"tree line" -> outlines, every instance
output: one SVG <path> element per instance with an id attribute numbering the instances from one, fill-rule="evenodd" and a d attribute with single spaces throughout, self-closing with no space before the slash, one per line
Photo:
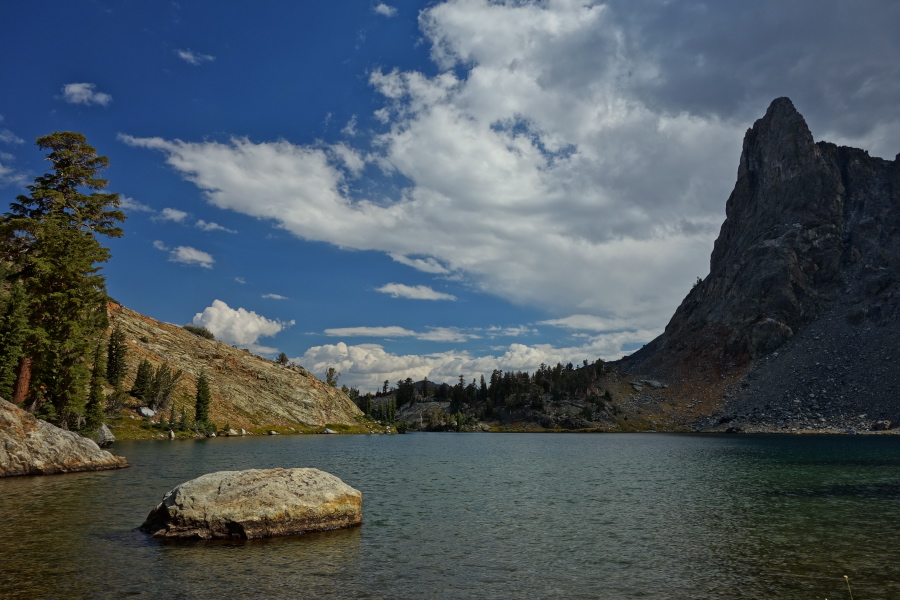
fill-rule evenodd
<path id="1" fill-rule="evenodd" d="M 542 363 L 536 372 L 494 370 L 487 379 L 482 375 L 469 381 L 461 374 L 455 385 L 431 382 L 426 378 L 416 383 L 410 378 L 397 381 L 395 387 L 390 386 L 389 380 L 385 380 L 381 390 L 372 393 L 360 394 L 356 388 L 345 389 L 364 413 L 379 420 L 393 422 L 399 410 L 409 403 L 434 401 L 449 402 L 446 413 L 450 415 L 464 414 L 490 420 L 499 409 L 529 408 L 543 411 L 546 402 L 558 402 L 568 399 L 577 398 L 598 404 L 611 402 L 611 395 L 598 383 L 609 370 L 602 358 L 590 363 L 587 359 L 578 367 L 570 363 L 551 366 Z"/>

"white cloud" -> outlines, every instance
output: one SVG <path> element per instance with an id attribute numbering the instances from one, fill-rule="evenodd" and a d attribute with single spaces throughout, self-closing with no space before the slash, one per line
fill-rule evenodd
<path id="1" fill-rule="evenodd" d="M 259 337 L 271 337 L 288 327 L 294 325 L 295 321 L 284 322 L 277 319 L 268 319 L 254 312 L 242 308 L 232 309 L 223 301 L 216 299 L 211 305 L 193 317 L 192 324 L 206 328 L 214 334 L 216 338 L 224 342 L 248 348 L 256 352 L 271 353 L 274 349 L 257 345 Z"/>
<path id="2" fill-rule="evenodd" d="M 332 154 L 338 160 L 335 162 L 343 163 L 343 165 L 350 173 L 355 175 L 360 173 L 366 165 L 366 159 L 359 153 L 343 143 L 334 144 L 330 149 Z"/>
<path id="3" fill-rule="evenodd" d="M 435 274 L 448 274 L 451 272 L 445 268 L 433 258 L 429 257 L 423 258 L 413 258 L 390 252 L 389 256 L 396 262 L 406 265 L 423 272 Z"/>
<path id="4" fill-rule="evenodd" d="M 425 341 L 430 341 L 454 343 L 459 343 L 480 337 L 478 334 L 468 333 L 458 328 L 452 327 L 432 327 L 427 331 L 416 334 L 417 339 Z"/>
<path id="5" fill-rule="evenodd" d="M 191 65 L 198 66 L 204 63 L 214 61 L 215 57 L 211 55 L 203 54 L 195 52 L 189 49 L 185 50 L 179 50 L 181 49 L 175 51 L 178 57 Z"/>
<path id="6" fill-rule="evenodd" d="M 9 163 L 14 162 L 16 158 L 12 155 L 4 152 L 0 152 L 0 186 L 24 186 L 27 180 L 27 176 L 23 173 L 10 166 Z M 17 143 L 18 138 L 9 133 L 14 139 L 9 140 L 8 143 Z M 3 116 L 0 114 L 0 122 L 3 122 Z M 0 141 L 8 141 L 1 138 L 0 136 Z M 1 136 L 6 129 L 0 135 Z"/>
<path id="7" fill-rule="evenodd" d="M 233 234 L 237 233 L 237 231 L 227 228 L 218 224 L 214 222 L 207 222 L 201 219 L 196 222 L 195 225 L 198 228 L 204 231 L 220 231 Z"/>
<path id="8" fill-rule="evenodd" d="M 343 144 L 298 145 L 283 141 L 255 143 L 238 137 L 226 143 L 122 137 L 128 144 L 164 152 L 168 163 L 203 191 L 214 206 L 273 221 L 299 237 L 352 249 L 382 251 L 399 262 L 425 272 L 463 277 L 475 288 L 518 304 L 541 307 L 557 315 L 592 314 L 607 321 L 652 328 L 664 325 L 696 277 L 705 275 L 711 246 L 724 214 L 724 203 L 734 179 L 741 138 L 749 123 L 685 111 L 675 112 L 642 100 L 644 90 L 660 80 L 659 55 L 644 52 L 610 7 L 567 0 L 498 3 L 485 0 L 450 0 L 429 6 L 419 15 L 422 31 L 440 71 L 434 76 L 399 70 L 372 72 L 369 83 L 382 95 L 384 130 L 374 141 L 373 155 L 364 155 Z M 360 197 L 353 186 L 362 162 L 373 162 L 407 186 L 394 199 Z"/>
<path id="9" fill-rule="evenodd" d="M 467 352 L 454 351 L 421 355 L 399 355 L 386 351 L 383 346 L 376 344 L 348 345 L 344 342 L 312 347 L 294 361 L 316 372 L 323 372 L 328 366 L 334 366 L 343 374 L 342 381 L 365 390 L 379 390 L 385 378 L 392 383 L 410 377 L 418 381 L 427 376 L 430 381 L 454 383 L 461 374 L 469 381 L 483 375 L 488 379 L 493 369 L 534 372 L 542 363 L 549 366 L 569 363 L 580 364 L 584 360 L 594 361 L 599 358 L 609 360 L 621 357 L 623 345 L 649 340 L 656 334 L 652 330 L 609 334 L 593 337 L 587 343 L 577 346 L 560 348 L 545 344 L 530 345 L 514 344 L 500 348 L 495 355 L 475 356 Z"/>
<path id="10" fill-rule="evenodd" d="M 357 115 L 353 115 L 344 128 L 342 128 L 341 132 L 346 135 L 351 136 L 355 136 L 357 133 Z"/>
<path id="11" fill-rule="evenodd" d="M 390 6 L 384 3 L 380 3 L 375 6 L 373 10 L 378 14 L 388 17 L 392 17 L 396 15 L 398 11 L 395 7 Z"/>
<path id="12" fill-rule="evenodd" d="M 414 331 L 398 326 L 362 326 L 358 327 L 338 328 L 325 329 L 324 334 L 331 337 L 370 337 L 386 339 L 407 338 L 413 338 L 424 341 L 459 343 L 481 337 L 478 329 L 464 329 L 453 327 L 428 327 L 423 331 Z"/>
<path id="13" fill-rule="evenodd" d="M 157 249 L 169 253 L 169 261 L 189 265 L 194 265 L 206 268 L 211 268 L 215 261 L 209 253 L 187 246 L 178 246 L 174 248 L 169 248 L 163 241 L 155 240 L 152 245 Z"/>
<path id="14" fill-rule="evenodd" d="M 284 300 L 289 299 L 285 296 L 273 293 L 262 294 L 262 298 L 269 299 Z"/>
<path id="15" fill-rule="evenodd" d="M 234 281 L 242 285 L 246 284 L 247 283 L 245 279 L 242 277 L 237 276 L 239 277 L 234 277 Z"/>
<path id="16" fill-rule="evenodd" d="M 96 84 L 92 83 L 70 83 L 64 85 L 62 89 L 63 94 L 63 98 L 67 103 L 88 105 L 97 104 L 104 106 L 108 105 L 112 100 L 112 96 L 106 93 L 96 91 Z"/>
<path id="17" fill-rule="evenodd" d="M 155 212 L 152 208 L 130 197 L 120 195 L 120 208 L 131 211 L 138 212 Z"/>
<path id="18" fill-rule="evenodd" d="M 623 320 L 612 320 L 591 315 L 577 314 L 562 318 L 542 321 L 537 324 L 554 326 L 572 330 L 593 331 L 599 332 L 626 329 L 633 327 L 635 323 L 629 323 Z"/>
<path id="19" fill-rule="evenodd" d="M 13 132 L 7 129 L 0 129 L 0 142 L 10 144 L 23 144 L 24 140 L 15 135 Z"/>
<path id="20" fill-rule="evenodd" d="M 456 296 L 434 290 L 426 285 L 411 286 L 397 283 L 389 283 L 375 289 L 375 291 L 390 295 L 394 298 L 401 298 L 423 300 L 457 300 Z"/>
<path id="21" fill-rule="evenodd" d="M 387 326 L 367 327 L 363 326 L 361 327 L 335 328 L 326 329 L 324 333 L 329 336 L 334 337 L 370 337 L 391 338 L 417 336 L 416 332 L 397 326 Z"/>
<path id="22" fill-rule="evenodd" d="M 179 223 L 183 223 L 189 215 L 187 212 L 178 209 L 170 208 L 163 208 L 158 217 L 159 220 L 170 221 Z"/>
<path id="23" fill-rule="evenodd" d="M 12 167 L 3 164 L 5 161 L 10 160 L 9 155 L 4 154 L 0 156 L 0 185 L 19 186 L 24 185 L 27 181 L 27 176 L 23 173 L 18 171 Z"/>
<path id="24" fill-rule="evenodd" d="M 537 333 L 537 330 L 523 325 L 524 326 L 508 327 L 491 326 L 485 330 L 485 335 L 490 338 L 505 337 L 515 337 Z"/>

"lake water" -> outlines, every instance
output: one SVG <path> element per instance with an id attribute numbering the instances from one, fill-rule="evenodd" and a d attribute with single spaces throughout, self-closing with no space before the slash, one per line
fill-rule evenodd
<path id="1" fill-rule="evenodd" d="M 391 436 L 291 436 L 118 443 L 113 448 L 134 466 L 123 471 L 0 479 L 0 598 L 608 598 L 699 599 L 850 598 L 843 575 L 849 575 L 855 600 L 900 597 L 900 436 L 721 436 L 646 434 L 415 434 Z M 310 466 L 329 471 L 363 492 L 363 526 L 349 530 L 249 542 L 160 543 L 134 530 L 174 485 L 209 471 L 280 467 Z"/>

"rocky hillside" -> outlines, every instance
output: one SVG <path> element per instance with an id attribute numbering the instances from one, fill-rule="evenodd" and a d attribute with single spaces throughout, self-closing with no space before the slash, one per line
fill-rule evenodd
<path id="1" fill-rule="evenodd" d="M 221 427 L 227 424 L 233 428 L 257 431 L 321 428 L 326 425 L 358 427 L 361 412 L 343 392 L 327 385 L 300 367 L 284 366 L 221 342 L 206 339 L 175 325 L 160 322 L 116 304 L 110 304 L 110 324 L 119 326 L 126 334 L 128 370 L 124 388 L 131 389 L 139 361 L 147 359 L 155 366 L 165 363 L 184 372 L 173 397 L 176 415 L 184 409 L 189 419 L 193 417 L 197 379 L 202 370 L 206 369 L 211 389 L 211 420 Z M 113 424 L 113 431 L 121 437 L 128 419 L 120 420 Z"/>
<path id="2" fill-rule="evenodd" d="M 885 427 L 884 420 L 900 422 L 900 356 L 897 352 L 900 318 L 900 154 L 893 162 L 869 156 L 866 151 L 814 140 L 803 118 L 788 98 L 778 98 L 746 134 L 734 190 L 727 201 L 726 218 L 712 252 L 709 275 L 690 291 L 660 337 L 620 363 L 631 374 L 660 378 L 670 382 L 669 397 L 682 408 L 681 413 L 696 426 L 754 430 L 872 429 Z M 687 411 L 688 405 L 702 409 Z"/>

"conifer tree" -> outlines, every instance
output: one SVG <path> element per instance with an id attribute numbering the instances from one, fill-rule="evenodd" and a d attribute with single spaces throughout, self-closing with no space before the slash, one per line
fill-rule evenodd
<path id="1" fill-rule="evenodd" d="M 139 364 L 131 394 L 143 401 L 147 397 L 152 383 L 153 373 L 153 369 L 151 363 L 146 359 L 142 359 Z"/>
<path id="2" fill-rule="evenodd" d="M 119 387 L 125 374 L 127 367 L 126 363 L 127 349 L 125 342 L 126 335 L 117 324 L 111 333 L 107 347 L 106 380 L 115 387 Z"/>
<path id="3" fill-rule="evenodd" d="M 172 395 L 179 380 L 183 374 L 183 370 L 170 369 L 166 363 L 158 366 L 153 372 L 147 392 L 143 399 L 147 403 L 148 407 L 155 411 L 162 411 L 167 409 Z"/>
<path id="4" fill-rule="evenodd" d="M 88 432 L 94 432 L 104 423 L 104 396 L 102 386 L 103 382 L 103 378 L 102 374 L 104 370 L 103 359 L 103 347 L 102 342 L 97 344 L 94 354 L 87 403 L 85 409 L 85 423 L 83 431 Z"/>
<path id="5" fill-rule="evenodd" d="M 17 368 L 23 353 L 23 346 L 28 334 L 28 302 L 24 287 L 21 282 L 14 282 L 0 305 L 0 397 L 11 401 L 13 397 Z"/>
<path id="6" fill-rule="evenodd" d="M 120 237 L 123 231 L 116 224 L 124 219 L 117 194 L 101 193 L 109 182 L 96 176 L 108 163 L 108 158 L 97 155 L 81 133 L 57 132 L 37 139 L 38 148 L 50 151 L 46 158 L 53 164 L 53 171 L 36 178 L 27 195 L 18 196 L 0 222 L 0 260 L 12 265 L 14 280 L 22 283 L 27 294 L 28 330 L 17 366 L 13 400 L 21 404 L 30 399 L 33 405 L 48 400 L 60 425 L 67 427 L 78 420 L 83 410 L 88 373 L 87 364 L 88 355 L 106 324 L 106 284 L 97 265 L 108 260 L 110 252 L 97 241 L 97 235 Z M 84 188 L 94 191 L 89 194 L 81 193 Z"/>
<path id="7" fill-rule="evenodd" d="M 206 425 L 209 421 L 209 412 L 211 397 L 209 385 L 206 372 L 202 371 L 197 381 L 196 391 L 195 422 L 199 425 Z"/>

